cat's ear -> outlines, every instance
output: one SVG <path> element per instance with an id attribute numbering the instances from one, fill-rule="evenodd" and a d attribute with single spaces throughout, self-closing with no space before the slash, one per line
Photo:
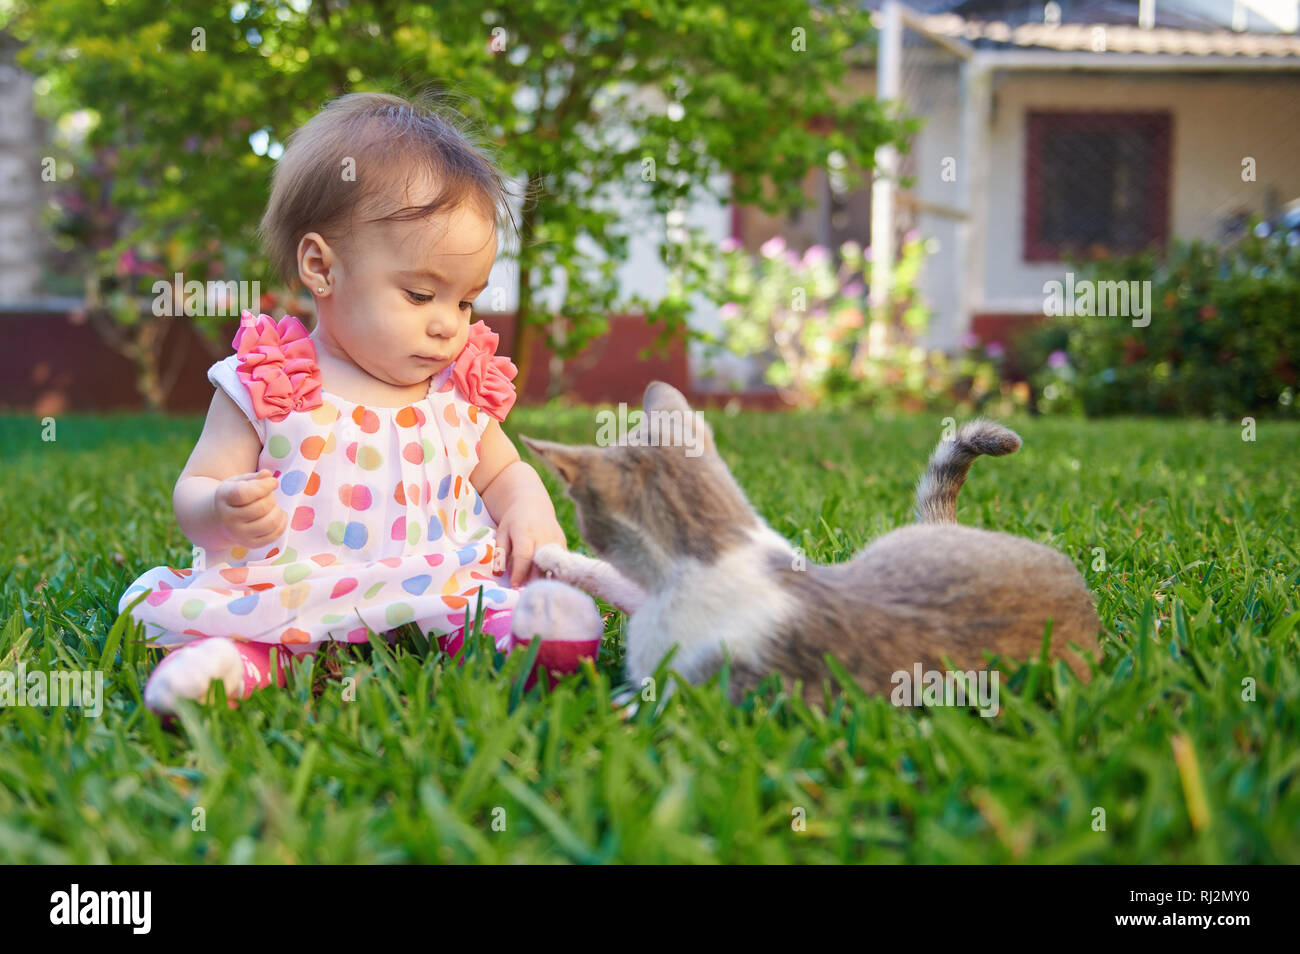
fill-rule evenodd
<path id="1" fill-rule="evenodd" d="M 656 380 L 649 383 L 646 387 L 643 398 L 643 408 L 647 413 L 653 411 L 674 411 L 689 413 L 691 409 L 686 399 L 679 390 L 665 382 Z"/>
<path id="2" fill-rule="evenodd" d="M 692 409 L 684 396 L 679 390 L 662 381 L 652 381 L 644 391 L 643 408 L 645 414 L 640 424 L 641 431 L 647 430 L 651 415 L 665 415 L 674 433 L 679 433 L 675 428 L 681 427 L 682 438 L 688 447 L 694 447 L 710 453 L 717 453 L 711 429 L 701 412 Z M 675 417 L 681 424 L 673 422 Z M 662 434 L 664 425 L 659 427 Z"/>
<path id="3" fill-rule="evenodd" d="M 568 445 L 542 440 L 534 439 L 520 434 L 520 440 L 531 452 L 537 456 L 568 485 L 572 485 L 583 470 L 583 462 L 590 449 L 586 447 Z"/>

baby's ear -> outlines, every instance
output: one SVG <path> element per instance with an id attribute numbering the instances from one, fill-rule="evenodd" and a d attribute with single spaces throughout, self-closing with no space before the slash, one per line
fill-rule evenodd
<path id="1" fill-rule="evenodd" d="M 548 467 L 568 485 L 572 485 L 582 473 L 585 459 L 592 449 L 587 447 L 566 445 L 520 435 L 520 441 Z"/>

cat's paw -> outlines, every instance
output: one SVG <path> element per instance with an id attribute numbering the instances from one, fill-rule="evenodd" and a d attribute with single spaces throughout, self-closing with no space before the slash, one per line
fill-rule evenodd
<path id="1" fill-rule="evenodd" d="M 232 641 L 223 637 L 213 637 L 173 651 L 160 662 L 146 683 L 143 694 L 145 704 L 150 710 L 163 715 L 175 715 L 177 699 L 201 700 L 206 698 L 213 682 L 219 679 L 224 683 L 228 699 L 243 694 L 244 661 Z"/>
<path id="2" fill-rule="evenodd" d="M 559 543 L 545 543 L 535 550 L 532 557 L 533 564 L 540 570 L 548 575 L 560 575 L 564 568 L 566 559 L 571 552 Z"/>

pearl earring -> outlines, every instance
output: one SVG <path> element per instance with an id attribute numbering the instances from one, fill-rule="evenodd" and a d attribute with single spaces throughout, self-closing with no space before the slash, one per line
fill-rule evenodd
<path id="1" fill-rule="evenodd" d="M 324 294 L 325 292 L 325 288 L 323 287 L 319 287 L 318 290 L 318 294 Z"/>

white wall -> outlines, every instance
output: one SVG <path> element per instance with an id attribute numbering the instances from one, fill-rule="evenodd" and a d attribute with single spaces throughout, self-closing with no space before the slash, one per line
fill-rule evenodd
<path id="1" fill-rule="evenodd" d="M 961 180 L 968 172 L 968 163 L 961 151 L 961 91 L 958 61 L 952 56 L 941 52 L 931 68 L 923 68 L 904 52 L 903 93 L 910 107 L 927 118 L 924 126 L 914 141 L 911 155 L 904 160 L 904 168 L 914 176 L 910 191 L 922 202 L 957 210 L 962 207 Z M 918 286 L 933 315 L 927 340 L 931 347 L 953 348 L 965 329 L 961 321 L 961 271 L 958 253 L 958 219 L 938 212 L 922 211 L 917 218 L 917 229 L 934 250 L 927 258 Z"/>
<path id="2" fill-rule="evenodd" d="M 1169 110 L 1172 115 L 1170 229 L 1176 237 L 1214 239 L 1224 217 L 1240 207 L 1262 212 L 1271 195 L 1281 203 L 1300 196 L 1300 73 L 1163 75 L 1037 71 L 999 74 L 994 83 L 994 116 L 991 134 L 989 223 L 986 235 L 985 293 L 976 310 L 990 312 L 1040 312 L 1045 281 L 1062 278 L 1066 266 L 1023 261 L 1026 142 L 1026 113 L 1032 109 L 1139 111 Z M 1242 157 L 1256 158 L 1257 182 L 1242 182 Z"/>
<path id="3" fill-rule="evenodd" d="M 50 190 L 56 186 L 40 182 L 41 158 L 38 154 L 38 133 L 32 107 L 33 77 L 0 60 L 0 305 L 13 305 L 34 299 L 39 278 L 41 243 L 33 238 L 39 234 L 38 184 Z"/>

